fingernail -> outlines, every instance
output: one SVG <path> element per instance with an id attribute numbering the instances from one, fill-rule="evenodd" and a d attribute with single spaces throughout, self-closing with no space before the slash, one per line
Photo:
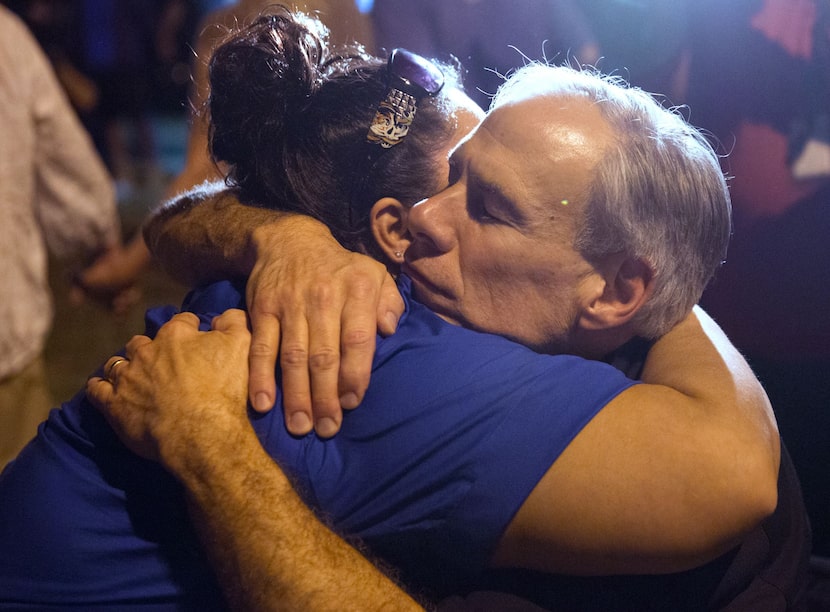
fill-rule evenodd
<path id="1" fill-rule="evenodd" d="M 255 396 L 254 401 L 254 407 L 256 411 L 261 412 L 267 412 L 274 406 L 268 394 L 264 392 L 260 392 Z"/>
<path id="2" fill-rule="evenodd" d="M 356 408 L 359 404 L 358 398 L 356 394 L 351 392 L 347 392 L 340 397 L 340 404 L 343 409 L 352 409 Z"/>
<path id="3" fill-rule="evenodd" d="M 299 434 L 304 434 L 309 432 L 312 427 L 311 421 L 307 414 L 303 412 L 295 412 L 289 416 L 289 429 L 292 433 Z"/>
<path id="4" fill-rule="evenodd" d="M 393 331 L 396 330 L 398 323 L 398 316 L 392 312 L 388 312 L 385 316 L 386 323 Z"/>
<path id="5" fill-rule="evenodd" d="M 316 433 L 321 437 L 327 438 L 335 435 L 339 428 L 336 422 L 331 417 L 322 417 L 316 421 L 315 428 Z"/>

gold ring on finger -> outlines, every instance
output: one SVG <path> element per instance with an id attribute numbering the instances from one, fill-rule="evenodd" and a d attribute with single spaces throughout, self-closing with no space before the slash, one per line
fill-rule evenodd
<path id="1" fill-rule="evenodd" d="M 116 383 L 114 378 L 116 366 L 124 362 L 128 361 L 127 359 L 122 357 L 117 359 L 110 364 L 106 369 L 105 374 L 105 379 L 112 384 Z"/>

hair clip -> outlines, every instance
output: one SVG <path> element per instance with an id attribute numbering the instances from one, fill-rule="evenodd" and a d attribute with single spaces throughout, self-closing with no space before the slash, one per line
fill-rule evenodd
<path id="1" fill-rule="evenodd" d="M 444 82 L 443 74 L 434 64 L 422 57 L 403 49 L 394 49 L 390 55 L 387 69 L 389 81 L 389 90 L 384 100 L 380 102 L 372 123 L 367 134 L 367 142 L 379 145 L 384 148 L 389 148 L 401 142 L 407 135 L 417 110 L 417 104 L 420 99 L 437 94 L 443 86 Z"/>
<path id="2" fill-rule="evenodd" d="M 389 90 L 385 99 L 380 102 L 372 123 L 367 134 L 367 142 L 378 144 L 384 148 L 390 148 L 400 142 L 407 135 L 417 109 L 417 102 L 415 97 L 393 88 Z"/>

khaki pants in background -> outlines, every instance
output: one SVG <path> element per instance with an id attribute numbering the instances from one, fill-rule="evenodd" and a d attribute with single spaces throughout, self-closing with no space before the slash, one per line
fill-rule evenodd
<path id="1" fill-rule="evenodd" d="M 20 451 L 36 433 L 38 425 L 47 418 L 49 412 L 53 405 L 47 383 L 43 357 L 39 356 L 21 372 L 0 382 L 0 470 L 10 461 L 15 458 Z"/>

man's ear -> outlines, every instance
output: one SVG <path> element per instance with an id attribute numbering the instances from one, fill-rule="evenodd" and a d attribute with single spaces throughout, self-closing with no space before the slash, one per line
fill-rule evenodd
<path id="1" fill-rule="evenodd" d="M 649 298 L 653 290 L 653 282 L 654 273 L 652 268 L 645 260 L 622 255 L 610 257 L 598 270 L 593 293 L 582 312 L 579 323 L 584 330 L 604 330 L 621 327 L 630 321 Z"/>
<path id="2" fill-rule="evenodd" d="M 372 208 L 370 214 L 372 233 L 379 247 L 390 261 L 399 264 L 403 261 L 403 254 L 411 243 L 407 222 L 408 216 L 408 209 L 397 199 L 387 197 L 377 201 Z"/>

